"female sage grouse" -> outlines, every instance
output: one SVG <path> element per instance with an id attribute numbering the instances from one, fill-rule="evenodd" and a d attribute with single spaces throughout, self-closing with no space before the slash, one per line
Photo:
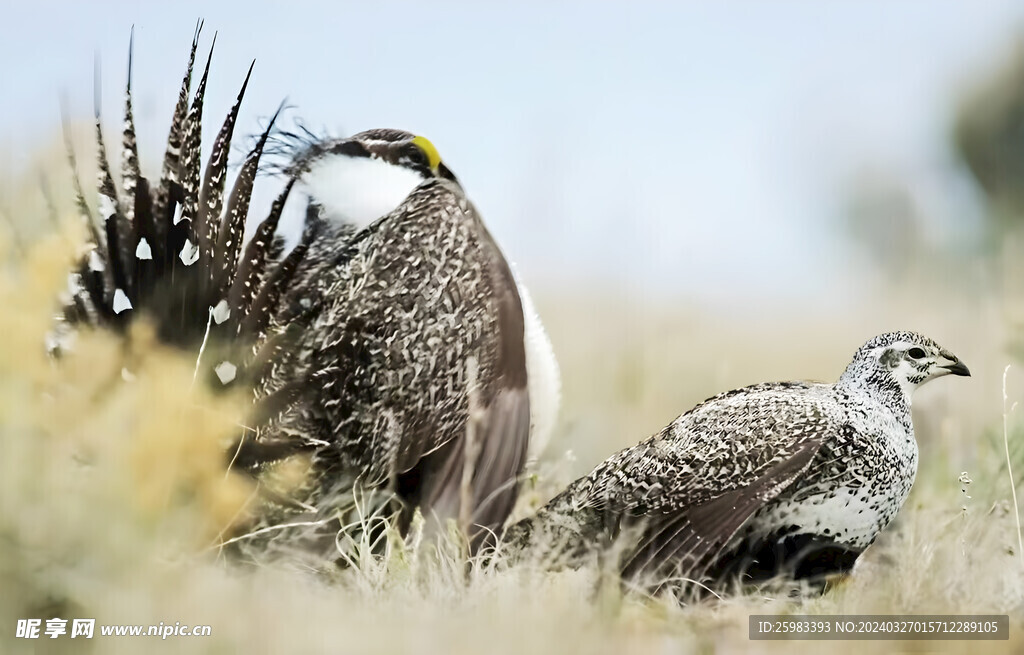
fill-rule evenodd
<path id="1" fill-rule="evenodd" d="M 242 242 L 253 184 L 274 120 L 247 156 L 229 194 L 225 195 L 228 153 L 245 83 L 217 136 L 205 173 L 201 176 L 200 131 L 209 60 L 189 108 L 188 95 L 199 32 L 197 28 L 172 123 L 159 182 L 152 189 L 140 170 L 132 114 L 131 57 L 123 139 L 123 189 L 116 188 L 106 156 L 98 112 L 96 126 L 99 148 L 99 227 L 93 219 L 76 181 L 79 203 L 90 233 L 89 247 L 71 275 L 66 306 L 51 345 L 56 352 L 77 323 L 122 330 L 143 313 L 156 321 L 160 338 L 199 353 L 208 378 L 215 386 L 246 386 L 256 400 L 248 430 L 228 456 L 234 467 L 259 475 L 272 463 L 297 455 L 309 462 L 307 482 L 293 497 L 275 499 L 276 510 L 264 515 L 262 532 L 290 551 L 301 541 L 331 556 L 348 507 L 365 500 L 407 522 L 415 508 L 438 520 L 459 519 L 475 545 L 503 524 L 515 500 L 531 434 L 540 442 L 551 426 L 558 400 L 558 372 L 546 336 L 523 288 L 456 179 L 427 139 L 397 130 L 371 130 L 346 139 L 306 139 L 292 153 L 283 191 L 246 245 Z M 295 186 L 309 198 L 301 242 L 286 255 L 277 228 L 284 205 Z M 313 534 L 298 535 L 312 523 Z"/>
<path id="2" fill-rule="evenodd" d="M 618 541 L 624 555 L 620 565 L 626 579 L 657 586 L 668 581 L 754 581 L 781 574 L 797 578 L 816 578 L 850 569 L 859 555 L 891 521 L 908 495 L 916 473 L 918 453 L 911 420 L 911 394 L 920 384 L 947 374 L 969 376 L 968 367 L 929 338 L 910 332 L 894 332 L 875 337 L 862 346 L 836 384 L 792 382 L 762 384 L 723 393 L 696 406 L 645 442 L 614 455 L 555 498 L 535 516 L 510 527 L 504 541 L 513 551 L 532 547 L 573 561 L 597 544 Z"/>

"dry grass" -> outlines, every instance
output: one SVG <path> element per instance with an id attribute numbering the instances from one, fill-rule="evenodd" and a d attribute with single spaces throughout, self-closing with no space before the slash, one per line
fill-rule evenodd
<path id="1" fill-rule="evenodd" d="M 226 527 L 245 514 L 251 490 L 245 480 L 225 475 L 220 454 L 240 415 L 241 402 L 191 389 L 192 360 L 158 347 L 140 330 L 129 352 L 105 335 L 83 335 L 72 357 L 58 367 L 44 356 L 42 340 L 77 232 L 63 229 L 35 241 L 42 205 L 26 199 L 20 216 L 34 218 L 20 251 L 0 224 L 0 429 L 0 652 L 87 652 L 80 641 L 29 642 L 12 638 L 17 617 L 94 617 L 101 623 L 183 623 L 212 625 L 212 638 L 96 638 L 87 644 L 95 652 L 474 652 L 820 652 L 821 642 L 770 643 L 747 640 L 747 616 L 752 613 L 1011 613 L 1012 641 L 984 643 L 985 650 L 1012 652 L 1020 647 L 1024 580 L 1002 439 L 1001 374 L 1006 363 L 1004 301 L 991 295 L 888 294 L 868 310 L 855 306 L 849 314 L 824 316 L 805 309 L 798 318 L 717 315 L 694 308 L 657 309 L 626 299 L 540 294 L 540 303 L 563 367 L 565 395 L 562 425 L 521 502 L 521 514 L 614 450 L 634 443 L 715 391 L 761 380 L 804 377 L 835 378 L 859 342 L 879 331 L 907 327 L 929 333 L 962 356 L 976 374 L 971 380 L 944 380 L 920 392 L 916 419 L 923 452 L 918 485 L 896 524 L 866 555 L 852 580 L 824 596 L 794 600 L 750 593 L 692 607 L 626 593 L 591 571 L 545 573 L 526 565 L 503 571 L 472 561 L 468 573 L 451 538 L 428 544 L 416 531 L 405 541 L 392 538 L 381 558 L 356 551 L 359 564 L 326 581 L 301 572 L 233 567 L 219 560 L 213 544 Z M 1019 421 L 1007 416 L 1008 450 L 1019 471 L 1024 460 Z M 1022 395 L 1024 383 L 1013 369 L 1007 385 L 1010 402 Z M 931 643 L 938 650 L 978 649 L 977 643 Z M 830 642 L 828 646 L 847 653 L 867 647 L 859 642 Z M 122 381 L 123 358 L 130 358 L 136 378 Z"/>

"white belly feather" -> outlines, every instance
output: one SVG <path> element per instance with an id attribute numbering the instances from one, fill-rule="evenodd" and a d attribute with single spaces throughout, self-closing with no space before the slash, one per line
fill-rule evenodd
<path id="1" fill-rule="evenodd" d="M 525 323 L 524 336 L 531 419 L 531 431 L 528 458 L 535 461 L 542 454 L 549 441 L 557 420 L 560 403 L 561 384 L 559 367 L 551 344 L 528 291 L 518 276 L 514 265 L 510 265 L 516 282 L 523 310 Z"/>

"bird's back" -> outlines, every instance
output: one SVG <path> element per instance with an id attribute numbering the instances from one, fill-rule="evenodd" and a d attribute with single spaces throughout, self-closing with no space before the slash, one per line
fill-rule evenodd
<path id="1" fill-rule="evenodd" d="M 553 500 L 536 516 L 512 527 L 506 540 L 517 549 L 552 548 L 562 553 L 585 553 L 590 544 L 625 540 L 623 567 L 630 578 L 661 573 L 666 565 L 691 569 L 707 565 L 710 557 L 729 542 L 749 517 L 797 478 L 813 460 L 821 443 L 842 424 L 842 409 L 836 402 L 832 385 L 803 382 L 761 384 L 730 391 L 704 401 L 637 446 L 618 452 Z"/>
<path id="2" fill-rule="evenodd" d="M 737 488 L 749 483 L 751 475 L 791 456 L 808 438 L 835 433 L 843 422 L 843 411 L 836 399 L 831 385 L 807 382 L 783 382 L 758 384 L 726 392 L 708 399 L 677 418 L 660 432 L 638 446 L 621 451 L 594 470 L 589 477 L 592 482 L 586 503 L 634 512 L 690 506 L 707 500 L 715 494 Z"/>

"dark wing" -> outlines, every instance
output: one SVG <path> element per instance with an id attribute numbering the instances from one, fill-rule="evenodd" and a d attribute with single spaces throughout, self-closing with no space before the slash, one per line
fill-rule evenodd
<path id="1" fill-rule="evenodd" d="M 726 492 L 714 499 L 679 512 L 654 515 L 645 521 L 640 543 L 623 565 L 623 574 L 626 579 L 661 578 L 673 575 L 696 581 L 747 520 L 758 510 L 789 486 L 810 464 L 818 450 L 818 444 L 806 443 L 788 459 L 780 461 L 744 488 Z"/>
<path id="2" fill-rule="evenodd" d="M 594 483 L 589 493 L 589 506 L 605 511 L 621 530 L 636 530 L 640 537 L 622 565 L 626 579 L 682 577 L 696 580 L 753 514 L 784 491 L 808 468 L 824 440 L 837 426 L 826 416 L 817 398 L 791 386 L 760 385 L 714 399 L 685 414 L 650 441 L 616 455 L 593 473 Z"/>
<path id="3" fill-rule="evenodd" d="M 476 387 L 480 393 L 470 390 L 470 414 L 467 429 L 459 435 L 447 450 L 448 457 L 424 504 L 440 516 L 457 516 L 475 546 L 487 542 L 502 526 L 512 510 L 518 494 L 519 475 L 525 463 L 530 435 L 530 414 L 524 336 L 524 316 L 518 289 L 508 264 L 472 206 L 468 205 L 466 219 L 476 224 L 480 234 L 480 245 L 490 269 L 490 292 L 496 326 L 495 360 L 485 379 L 476 379 Z"/>

